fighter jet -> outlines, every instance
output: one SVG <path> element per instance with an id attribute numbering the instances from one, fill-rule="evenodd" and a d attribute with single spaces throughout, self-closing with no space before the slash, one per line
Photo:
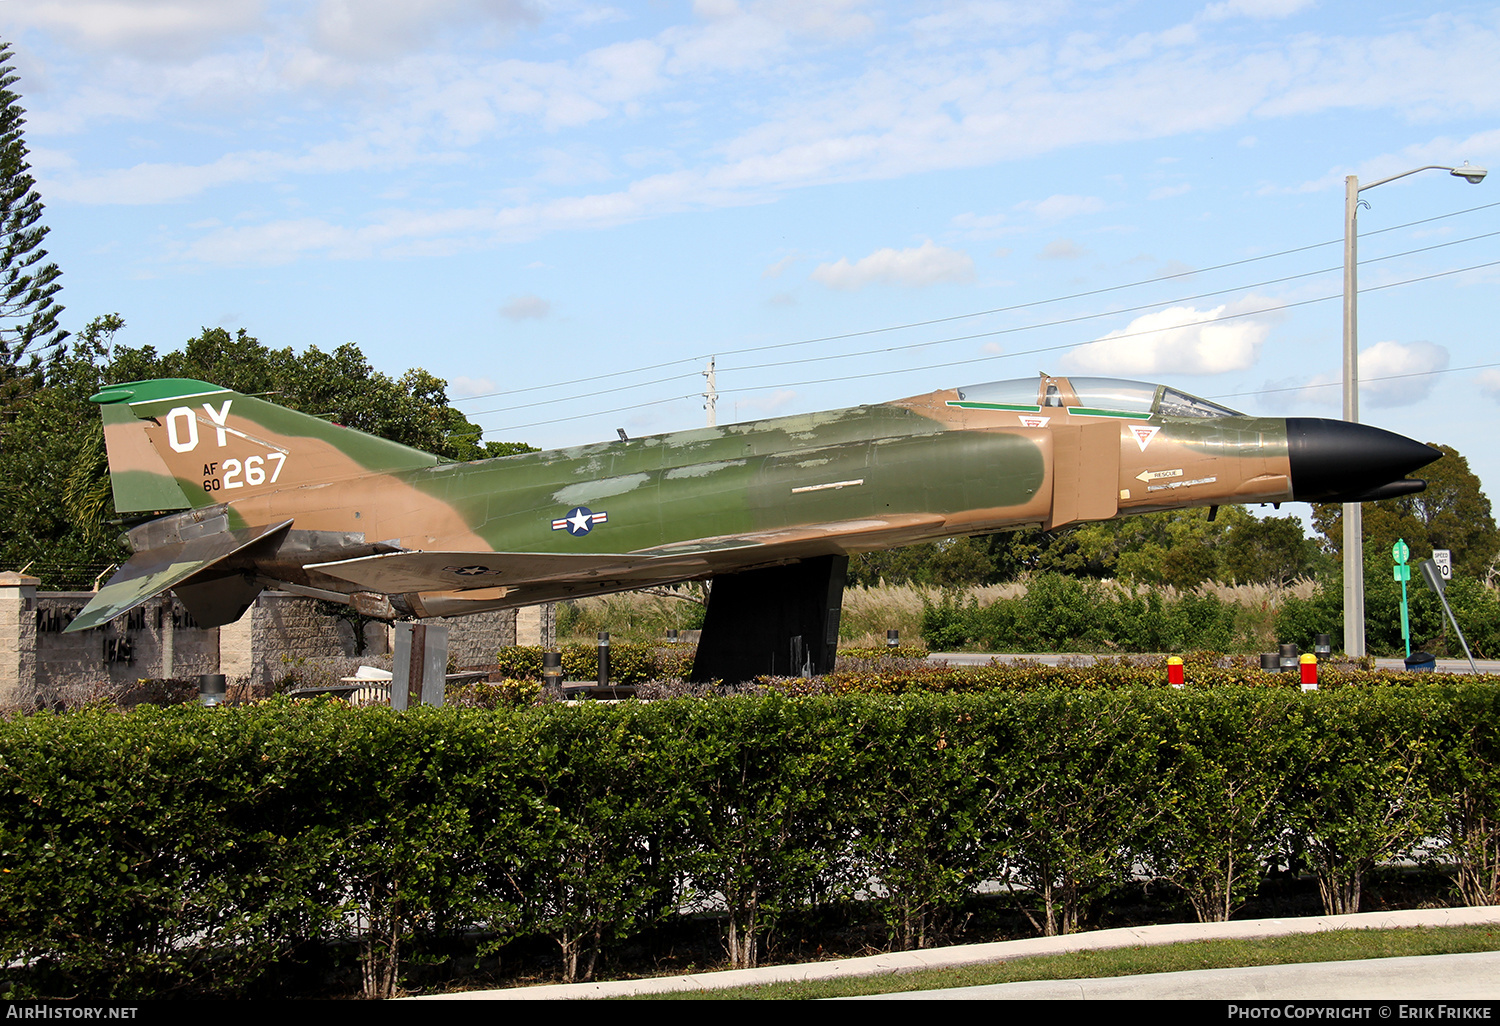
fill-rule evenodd
<path id="1" fill-rule="evenodd" d="M 350 604 L 362 614 L 386 619 L 444 617 L 694 580 L 713 580 L 694 678 L 745 679 L 761 673 L 818 673 L 831 669 L 848 554 L 954 536 L 1063 525 L 1155 511 L 1236 503 L 1367 501 L 1420 491 L 1425 483 L 1404 476 L 1440 457 L 1431 447 L 1379 428 L 1325 419 L 1253 417 L 1165 385 L 1098 377 L 1043 375 L 950 389 L 884 403 L 458 464 L 202 381 L 170 379 L 113 384 L 91 398 L 102 409 L 115 505 L 120 514 L 166 513 L 126 532 L 134 553 L 67 629 L 95 628 L 170 589 L 205 628 L 236 621 L 265 587 Z"/>

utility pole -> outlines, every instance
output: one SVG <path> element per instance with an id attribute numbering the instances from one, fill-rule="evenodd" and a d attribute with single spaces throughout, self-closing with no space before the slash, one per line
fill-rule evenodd
<path id="1" fill-rule="evenodd" d="M 704 407 L 707 412 L 707 427 L 716 427 L 716 402 L 718 397 L 715 381 L 715 359 L 711 357 L 706 370 L 702 372 L 707 380 L 706 390 L 704 394 L 706 402 Z"/>
<path id="2" fill-rule="evenodd" d="M 1479 184 L 1487 175 L 1486 169 L 1466 163 L 1460 166 L 1427 165 L 1361 185 L 1357 176 L 1346 176 L 1343 319 L 1343 420 L 1359 422 L 1357 311 L 1357 216 L 1361 192 L 1425 170 L 1443 170 L 1472 184 Z M 1362 515 L 1362 504 L 1355 502 L 1343 504 L 1344 621 L 1345 653 L 1350 656 L 1364 656 L 1366 647 Z"/>

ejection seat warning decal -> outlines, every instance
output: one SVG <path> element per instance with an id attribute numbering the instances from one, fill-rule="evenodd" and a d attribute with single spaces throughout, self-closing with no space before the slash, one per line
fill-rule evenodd
<path id="1" fill-rule="evenodd" d="M 582 536 L 588 534 L 592 529 L 594 525 L 607 522 L 607 513 L 602 511 L 596 513 L 585 507 L 580 506 L 571 509 L 565 517 L 555 519 L 550 523 L 553 531 L 566 529 L 572 536 Z"/>
<path id="2" fill-rule="evenodd" d="M 1140 450 L 1144 452 L 1151 440 L 1160 429 L 1160 427 L 1139 425 L 1132 425 L 1128 428 L 1136 440 Z"/>

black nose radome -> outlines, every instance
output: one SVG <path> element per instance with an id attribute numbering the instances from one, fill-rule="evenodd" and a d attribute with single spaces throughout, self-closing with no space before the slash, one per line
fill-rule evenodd
<path id="1" fill-rule="evenodd" d="M 1421 484 L 1391 486 L 1405 475 L 1438 459 L 1443 453 L 1425 444 L 1380 428 L 1338 420 L 1295 418 L 1287 419 L 1288 451 L 1294 500 L 1311 502 L 1362 501 L 1421 490 Z"/>

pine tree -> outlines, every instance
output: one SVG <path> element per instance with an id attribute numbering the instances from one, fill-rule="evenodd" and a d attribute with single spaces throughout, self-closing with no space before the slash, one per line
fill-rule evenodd
<path id="1" fill-rule="evenodd" d="M 55 350 L 68 335 L 57 323 L 63 309 L 54 298 L 60 290 L 60 270 L 55 263 L 43 263 L 48 253 L 40 247 L 49 230 L 41 221 L 44 208 L 31 175 L 23 132 L 25 111 L 12 87 L 19 79 L 11 65 L 12 53 L 9 43 L 0 44 L 0 386 L 9 393 L 20 377 L 38 372 L 42 351 Z"/>

